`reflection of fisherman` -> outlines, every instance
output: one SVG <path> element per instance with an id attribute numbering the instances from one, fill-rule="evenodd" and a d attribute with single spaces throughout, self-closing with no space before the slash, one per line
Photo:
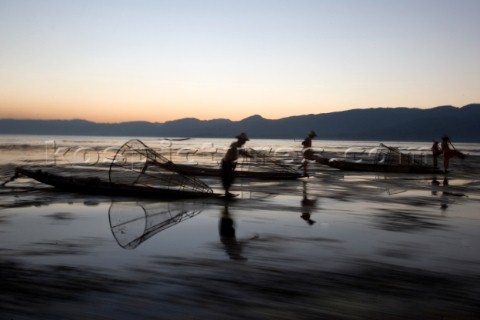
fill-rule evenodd
<path id="1" fill-rule="evenodd" d="M 432 192 L 431 190 L 432 195 L 437 195 L 437 188 L 440 184 L 440 183 L 437 179 L 436 177 L 433 177 L 431 184 L 432 186 Z"/>
<path id="2" fill-rule="evenodd" d="M 448 194 L 444 191 L 442 194 L 441 208 L 442 210 L 446 210 L 448 207 L 448 200 L 445 196 Z M 445 176 L 443 182 L 443 186 L 446 187 L 450 184 L 449 183 L 447 176 Z"/>
<path id="3" fill-rule="evenodd" d="M 441 153 L 442 155 L 442 150 L 440 149 L 439 142 L 435 140 L 434 140 L 431 148 L 433 161 L 433 167 L 436 168 L 438 167 L 438 157 Z"/>
<path id="4" fill-rule="evenodd" d="M 303 196 L 301 202 L 301 207 L 302 213 L 301 218 L 306 221 L 309 225 L 314 225 L 315 221 L 311 219 L 311 211 L 315 208 L 316 204 L 316 199 L 308 199 L 306 188 L 306 183 L 304 180 L 303 185 Z"/>
<path id="5" fill-rule="evenodd" d="M 303 158 L 302 163 L 299 168 L 303 168 L 303 174 L 304 176 L 308 176 L 307 171 L 308 161 L 310 161 L 315 160 L 314 151 L 313 153 L 312 146 L 312 140 L 315 136 L 316 138 L 316 134 L 312 129 L 302 143 L 303 148 L 302 150 Z"/>
<path id="6" fill-rule="evenodd" d="M 444 136 L 443 138 L 442 136 L 442 142 L 441 144 L 442 150 L 444 157 L 444 170 L 446 174 L 449 166 L 449 162 L 450 158 L 457 157 L 463 160 L 466 156 L 461 152 L 456 150 L 453 146 L 448 136 Z M 451 145 L 453 149 L 449 149 Z"/>
<path id="7" fill-rule="evenodd" d="M 230 197 L 235 196 L 229 192 L 231 186 L 234 180 L 234 173 L 236 166 L 239 154 L 240 153 L 246 156 L 250 156 L 243 149 L 239 149 L 245 144 L 245 142 L 249 140 L 245 133 L 241 133 L 240 135 L 236 136 L 237 140 L 231 144 L 228 150 L 224 156 L 221 163 L 221 178 L 223 186 L 225 190 L 225 196 Z"/>
<path id="8" fill-rule="evenodd" d="M 235 232 L 234 223 L 233 219 L 230 217 L 228 208 L 229 207 L 225 206 L 222 213 L 219 224 L 219 229 L 220 239 L 222 243 L 225 247 L 227 253 L 232 260 L 248 260 L 241 255 L 242 250 L 242 246 L 241 242 L 237 241 Z"/>
<path id="9" fill-rule="evenodd" d="M 450 192 L 447 188 L 449 185 L 449 181 L 447 176 L 445 176 L 442 183 L 443 187 L 440 189 L 442 189 L 441 202 L 440 206 L 442 210 L 447 210 L 449 201 L 447 196 L 464 196 L 464 194 L 459 194 Z M 439 190 L 440 182 L 436 179 L 438 178 L 434 177 L 431 184 L 432 184 L 432 195 L 436 196 L 438 194 L 437 190 Z"/>

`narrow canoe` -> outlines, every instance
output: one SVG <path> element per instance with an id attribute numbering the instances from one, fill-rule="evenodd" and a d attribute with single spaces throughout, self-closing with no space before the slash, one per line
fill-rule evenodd
<path id="1" fill-rule="evenodd" d="M 433 167 L 429 166 L 402 164 L 382 164 L 376 163 L 356 162 L 338 159 L 332 159 L 328 162 L 328 166 L 342 170 L 349 171 L 379 172 L 406 173 L 434 174 L 439 174 L 443 173 L 443 170 Z"/>
<path id="2" fill-rule="evenodd" d="M 46 169 L 30 169 L 20 167 L 16 169 L 16 174 L 26 176 L 43 183 L 64 191 L 79 193 L 100 195 L 119 196 L 145 197 L 152 198 L 163 198 L 167 199 L 178 198 L 215 197 L 219 195 L 210 190 L 207 192 L 193 191 L 164 187 L 159 187 L 144 185 L 130 185 L 108 182 L 94 176 L 87 177 L 83 177 L 72 175 L 62 175 L 54 173 Z"/>

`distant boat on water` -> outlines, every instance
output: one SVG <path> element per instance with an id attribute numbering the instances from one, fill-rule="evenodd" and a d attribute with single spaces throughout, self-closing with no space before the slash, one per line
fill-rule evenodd
<path id="1" fill-rule="evenodd" d="M 185 141 L 191 139 L 190 137 L 180 137 L 178 138 L 163 138 L 163 140 L 172 141 Z"/>
<path id="2" fill-rule="evenodd" d="M 357 159 L 351 160 L 335 158 L 330 159 L 327 163 L 330 167 L 336 168 L 341 170 L 350 171 L 379 172 L 408 173 L 415 173 L 438 174 L 443 173 L 443 170 L 432 166 L 408 154 L 405 154 L 399 151 L 398 148 L 390 147 L 381 143 L 375 154 L 367 159 Z"/>

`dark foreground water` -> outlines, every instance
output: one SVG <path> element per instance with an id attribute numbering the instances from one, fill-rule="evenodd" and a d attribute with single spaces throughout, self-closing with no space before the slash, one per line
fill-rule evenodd
<path id="1" fill-rule="evenodd" d="M 156 201 L 141 199 L 89 196 L 59 192 L 28 179 L 19 179 L 0 189 L 0 319 L 425 319 L 477 319 L 480 312 L 480 219 L 478 213 L 480 198 L 480 181 L 477 156 L 473 154 L 463 162 L 455 161 L 449 175 L 387 175 L 344 173 L 319 165 L 311 167 L 311 177 L 293 181 L 270 182 L 242 179 L 237 180 L 234 191 L 241 195 L 234 200 Z M 14 142 L 1 166 L 2 178 L 6 180 L 15 165 L 44 157 L 43 149 L 24 146 L 27 155 L 18 160 L 19 148 Z M 210 178 L 205 181 L 216 190 L 220 189 L 219 180 Z"/>

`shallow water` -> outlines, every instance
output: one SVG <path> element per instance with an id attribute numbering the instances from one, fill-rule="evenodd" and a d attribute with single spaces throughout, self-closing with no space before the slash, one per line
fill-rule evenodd
<path id="1" fill-rule="evenodd" d="M 473 319 L 479 313 L 480 219 L 478 215 L 480 192 L 478 158 L 471 156 L 463 162 L 455 161 L 448 176 L 393 174 L 345 173 L 318 165 L 310 165 L 311 178 L 277 182 L 237 179 L 234 190 L 240 197 L 227 201 L 218 199 L 167 201 L 81 195 L 61 192 L 27 179 L 19 179 L 0 189 L 0 272 L 5 280 L 0 293 L 0 314 L 17 319 L 101 319 L 196 318 L 203 317 L 233 319 L 298 319 L 325 318 L 344 319 L 385 318 L 438 318 Z M 21 138 L 4 141 L 6 157 L 2 159 L 2 178 L 7 180 L 15 165 L 45 161 L 43 138 L 37 137 L 26 142 Z M 81 144 L 86 147 L 121 145 L 123 138 L 46 137 L 67 146 Z M 296 147 L 297 141 L 255 141 L 257 148 L 263 145 Z M 337 153 L 350 142 L 331 142 L 327 152 Z M 206 182 L 217 191 L 222 191 L 217 178 L 206 178 Z M 174 143 L 193 145 L 195 139 Z M 217 139 L 214 144 L 228 144 L 228 140 Z M 474 145 L 462 146 L 474 151 L 478 148 Z"/>

